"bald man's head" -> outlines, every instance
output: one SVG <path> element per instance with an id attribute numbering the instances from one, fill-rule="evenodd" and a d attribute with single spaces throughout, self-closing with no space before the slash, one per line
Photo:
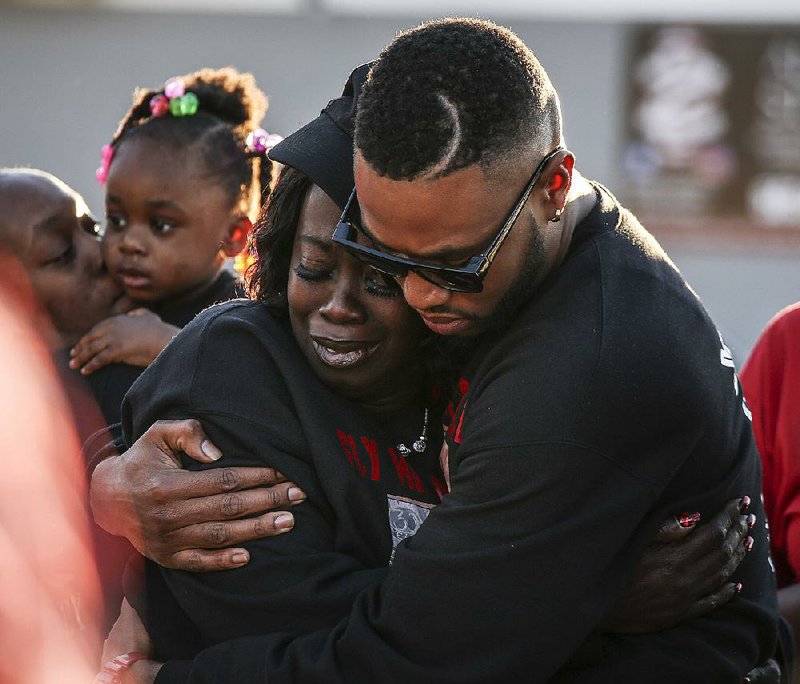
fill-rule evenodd
<path id="1" fill-rule="evenodd" d="M 49 315 L 63 345 L 71 344 L 98 322 L 114 312 L 113 307 L 121 292 L 111 279 L 102 262 L 96 222 L 79 194 L 54 176 L 36 169 L 0 169 L 0 246 L 19 260 L 29 276 L 34 292 Z"/>

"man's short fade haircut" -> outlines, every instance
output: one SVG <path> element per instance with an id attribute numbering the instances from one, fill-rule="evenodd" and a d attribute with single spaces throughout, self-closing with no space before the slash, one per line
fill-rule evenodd
<path id="1" fill-rule="evenodd" d="M 360 97 L 355 132 L 355 147 L 372 169 L 381 175 L 397 180 L 410 180 L 422 177 L 441 177 L 477 163 L 488 169 L 500 162 L 513 160 L 520 152 L 532 149 L 543 156 L 561 141 L 561 125 L 558 98 L 546 73 L 529 48 L 512 32 L 491 22 L 475 19 L 447 18 L 426 23 L 400 34 L 384 49 L 372 70 Z"/>

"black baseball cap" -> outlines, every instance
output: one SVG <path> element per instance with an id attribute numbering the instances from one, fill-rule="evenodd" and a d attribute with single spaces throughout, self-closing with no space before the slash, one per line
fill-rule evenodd
<path id="1" fill-rule="evenodd" d="M 293 167 L 306 175 L 343 209 L 354 187 L 353 164 L 353 137 L 358 98 L 374 61 L 356 67 L 349 76 L 341 96 L 328 102 L 318 117 L 288 136 L 270 150 L 269 157 L 273 160 Z"/>

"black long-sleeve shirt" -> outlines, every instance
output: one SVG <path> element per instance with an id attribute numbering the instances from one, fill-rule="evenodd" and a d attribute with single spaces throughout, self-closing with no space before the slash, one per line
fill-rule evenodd
<path id="1" fill-rule="evenodd" d="M 156 682 L 303 684 L 564 682 L 733 683 L 774 652 L 778 612 L 760 492 L 760 473 L 747 410 L 728 350 L 697 298 L 651 236 L 598 185 L 598 203 L 576 229 L 566 259 L 529 300 L 509 327 L 486 339 L 464 372 L 463 397 L 455 402 L 447 444 L 451 490 L 411 540 L 400 546 L 384 579 L 359 594 L 347 616 L 334 628 L 295 638 L 288 633 L 234 640 L 208 649 L 189 662 L 167 662 Z M 759 522 L 750 533 L 757 541 L 733 578 L 744 585 L 740 596 L 708 615 L 652 635 L 603 635 L 595 629 L 620 594 L 661 520 L 687 509 L 709 517 L 731 499 L 748 493 Z"/>
<path id="2" fill-rule="evenodd" d="M 277 468 L 306 492 L 308 501 L 292 509 L 296 522 L 292 533 L 245 544 L 252 558 L 243 568 L 217 573 L 198 574 L 162 569 L 147 563 L 144 599 L 131 589 L 129 598 L 145 620 L 160 658 L 190 657 L 204 647 L 239 636 L 286 630 L 303 633 L 334 626 L 349 610 L 359 592 L 383 578 L 395 544 L 414 533 L 445 489 L 438 458 L 443 436 L 438 416 L 429 416 L 427 451 L 404 458 L 396 448 L 399 441 L 411 446 L 423 430 L 425 406 L 414 403 L 390 414 L 373 413 L 322 386 L 296 344 L 288 322 L 275 319 L 264 304 L 242 300 L 210 308 L 186 327 L 142 375 L 126 397 L 123 413 L 127 442 L 134 440 L 157 419 L 194 417 L 200 419 L 210 439 L 224 452 L 223 466 L 269 465 Z M 206 468 L 186 458 L 186 467 Z"/>

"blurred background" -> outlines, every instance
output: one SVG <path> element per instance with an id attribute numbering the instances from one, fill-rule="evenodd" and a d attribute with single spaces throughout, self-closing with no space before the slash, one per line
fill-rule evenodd
<path id="1" fill-rule="evenodd" d="M 561 97 L 567 141 L 584 175 L 600 181 L 638 213 L 647 227 L 659 238 L 715 318 L 740 366 L 768 319 L 783 306 L 800 299 L 800 4 L 795 0 L 774 0 L 767 6 L 742 0 L 671 0 L 658 8 L 636 0 L 573 0 L 560 4 L 538 0 L 493 0 L 489 2 L 414 0 L 67 0 L 0 2 L 0 166 L 28 165 L 49 170 L 83 193 L 96 214 L 102 215 L 102 194 L 94 178 L 101 148 L 128 107 L 134 86 L 160 86 L 167 77 L 202 67 L 232 65 L 252 72 L 271 100 L 265 128 L 284 135 L 316 116 L 327 100 L 338 95 L 351 68 L 374 57 L 396 32 L 426 19 L 452 14 L 488 17 L 517 31 L 545 65 Z"/>

